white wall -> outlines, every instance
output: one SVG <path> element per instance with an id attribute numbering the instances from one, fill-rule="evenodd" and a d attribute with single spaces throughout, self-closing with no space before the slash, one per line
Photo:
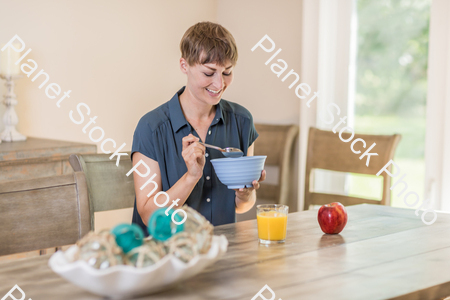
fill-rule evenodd
<path id="1" fill-rule="evenodd" d="M 300 100 L 294 94 L 294 90 L 287 87 L 293 82 L 290 78 L 281 83 L 281 79 L 291 68 L 300 73 L 301 64 L 301 1 L 286 1 L 252 0 L 243 1 L 235 0 L 218 0 L 217 20 L 231 32 L 235 38 L 238 46 L 239 54 L 238 64 L 235 70 L 235 81 L 224 97 L 232 101 L 236 101 L 245 106 L 252 112 L 255 122 L 282 124 L 298 124 Z M 253 53 L 251 49 L 266 33 L 275 43 L 277 48 L 271 53 L 267 53 L 258 48 Z M 288 68 L 279 79 L 270 69 L 270 65 L 277 59 L 282 59 L 287 62 Z M 279 48 L 283 49 L 273 61 L 266 66 L 265 63 Z"/>
<path id="2" fill-rule="evenodd" d="M 281 124 L 299 124 L 300 108 L 301 101 L 294 93 L 295 87 L 288 89 L 293 80 L 291 76 L 284 83 L 280 80 L 292 69 L 301 75 L 302 10 L 302 1 L 287 0 L 281 1 L 259 0 L 218 0 L 217 15 L 217 21 L 228 29 L 233 35 L 238 45 L 239 57 L 235 72 L 235 79 L 224 98 L 240 103 L 250 110 L 256 123 Z M 267 53 L 259 48 L 251 52 L 251 48 L 267 34 L 274 41 L 276 46 L 272 53 Z M 288 65 L 288 69 L 279 77 L 271 71 L 270 66 L 278 59 L 283 59 Z M 292 186 L 291 197 L 297 200 L 298 166 L 298 149 L 296 149 L 296 160 L 294 164 L 294 175 L 291 179 Z M 265 63 L 279 48 L 283 49 L 274 60 L 267 65 Z M 301 77 L 297 84 L 303 82 Z"/>
<path id="3" fill-rule="evenodd" d="M 43 0 L 37 1 L 28 0 L 12 1 L 0 0 L 0 44 L 4 44 L 17 33 L 32 51 L 27 58 L 35 60 L 40 65 L 35 74 L 42 68 L 50 75 L 50 82 L 57 82 L 64 91 L 71 90 L 71 98 L 63 102 L 61 109 L 55 106 L 56 101 L 48 99 L 43 89 L 38 89 L 39 79 L 33 82 L 27 76 L 17 81 L 16 92 L 19 103 L 16 110 L 19 117 L 18 129 L 22 133 L 29 136 L 92 143 L 87 135 L 81 132 L 82 125 L 75 125 L 69 118 L 68 112 L 79 102 L 85 102 L 91 109 L 91 116 L 98 116 L 96 123 L 106 131 L 106 137 L 111 137 L 118 143 L 127 143 L 125 150 L 131 150 L 132 135 L 139 119 L 142 115 L 170 99 L 173 95 L 185 82 L 184 75 L 179 71 L 178 62 L 180 56 L 179 41 L 187 28 L 199 21 L 216 21 L 216 2 L 207 0 L 175 1 L 123 1 L 89 0 L 71 1 Z M 4 94 L 3 82 L 0 92 Z M 0 130 L 4 130 L 1 123 Z"/>

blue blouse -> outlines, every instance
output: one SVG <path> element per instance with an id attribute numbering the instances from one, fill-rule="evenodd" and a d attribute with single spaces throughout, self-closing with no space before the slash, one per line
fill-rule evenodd
<path id="1" fill-rule="evenodd" d="M 192 133 L 195 137 L 199 137 L 195 130 L 185 118 L 180 105 L 179 97 L 186 87 L 183 87 L 167 102 L 146 114 L 141 118 L 134 133 L 131 157 L 138 152 L 158 162 L 161 174 L 162 190 L 167 192 L 188 170 L 181 154 L 182 150 L 182 138 Z M 235 222 L 235 191 L 229 189 L 218 180 L 210 160 L 217 158 L 224 158 L 220 151 L 206 148 L 206 161 L 202 176 L 187 199 L 186 204 L 200 212 L 206 219 L 214 225 L 220 225 Z M 208 130 L 205 143 L 216 145 L 220 147 L 233 147 L 240 148 L 246 156 L 248 147 L 252 145 L 258 136 L 253 123 L 253 118 L 249 111 L 241 105 L 222 99 L 216 106 L 216 114 Z M 140 225 L 147 234 L 146 228 L 137 210 L 135 201 L 132 222 Z M 154 173 L 152 171 L 148 178 Z"/>

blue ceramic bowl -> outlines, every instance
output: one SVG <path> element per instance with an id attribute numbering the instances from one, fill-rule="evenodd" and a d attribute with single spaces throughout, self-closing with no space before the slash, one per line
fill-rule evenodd
<path id="1" fill-rule="evenodd" d="M 243 156 L 245 157 L 233 158 L 226 158 L 212 159 L 211 162 L 220 181 L 230 189 L 237 189 L 247 187 L 252 187 L 252 180 L 259 180 L 261 173 L 264 168 L 264 164 L 267 156 Z"/>

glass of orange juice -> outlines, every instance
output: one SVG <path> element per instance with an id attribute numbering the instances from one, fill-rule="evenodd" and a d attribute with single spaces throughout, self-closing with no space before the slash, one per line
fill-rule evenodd
<path id="1" fill-rule="evenodd" d="M 285 243 L 287 227 L 287 219 L 288 211 L 289 207 L 285 205 L 275 204 L 265 204 L 263 205 L 257 205 L 257 216 L 258 234 L 260 243 L 265 244 Z"/>

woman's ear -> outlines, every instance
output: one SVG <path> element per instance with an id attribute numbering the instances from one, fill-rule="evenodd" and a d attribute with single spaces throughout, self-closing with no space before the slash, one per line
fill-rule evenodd
<path id="1" fill-rule="evenodd" d="M 184 58 L 180 58 L 180 70 L 181 70 L 183 74 L 187 74 L 187 72 L 188 64 Z"/>

